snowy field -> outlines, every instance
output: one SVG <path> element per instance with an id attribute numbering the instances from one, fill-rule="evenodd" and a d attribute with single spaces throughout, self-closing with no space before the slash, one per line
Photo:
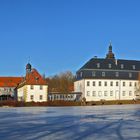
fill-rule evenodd
<path id="1" fill-rule="evenodd" d="M 60 107 L 56 108 L 52 107 L 37 107 L 31 108 L 33 107 L 23 108 L 0 108 L 0 140 L 58 140 L 140 140 L 140 105 L 119 105 L 117 106 L 102 106 L 80 107 Z"/>

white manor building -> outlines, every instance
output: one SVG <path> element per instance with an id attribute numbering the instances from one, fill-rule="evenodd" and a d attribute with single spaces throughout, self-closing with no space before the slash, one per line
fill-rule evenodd
<path id="1" fill-rule="evenodd" d="M 82 98 L 86 100 L 87 102 L 90 101 L 112 100 L 134 100 L 140 97 L 138 87 L 139 89 L 139 79 L 140 65 L 140 61 L 131 60 L 115 59 L 115 57 L 112 51 L 112 46 L 110 43 L 108 55 L 107 54 L 105 59 L 95 57 L 90 60 L 81 68 L 77 71 L 76 76 L 76 80 L 74 84 L 74 88 L 75 92 L 82 92 Z"/>
<path id="2" fill-rule="evenodd" d="M 19 101 L 30 102 L 34 101 L 32 102 L 46 102 L 48 97 L 48 86 L 46 80 L 47 79 L 45 79 L 40 75 L 36 69 L 32 69 L 32 66 L 28 63 L 26 66 L 26 75 L 21 82 L 17 87 L 17 100 Z"/>

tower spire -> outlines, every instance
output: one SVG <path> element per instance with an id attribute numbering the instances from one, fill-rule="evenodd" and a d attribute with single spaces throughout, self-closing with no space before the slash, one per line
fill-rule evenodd
<path id="1" fill-rule="evenodd" d="M 106 59 L 115 59 L 115 56 L 113 52 L 112 51 L 112 44 L 110 40 L 109 48 L 108 52 L 106 56 Z"/>
<path id="2" fill-rule="evenodd" d="M 112 44 L 110 40 L 109 48 L 109 52 L 112 52 Z"/>
<path id="3" fill-rule="evenodd" d="M 32 67 L 30 63 L 30 55 L 28 58 L 28 62 L 26 66 L 26 74 L 27 74 L 31 73 Z"/>

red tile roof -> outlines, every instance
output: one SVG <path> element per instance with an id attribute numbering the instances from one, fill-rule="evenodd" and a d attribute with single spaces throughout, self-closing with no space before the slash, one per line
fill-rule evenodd
<path id="1" fill-rule="evenodd" d="M 23 78 L 21 77 L 0 77 L 0 87 L 15 87 L 21 82 Z"/>
<path id="2" fill-rule="evenodd" d="M 32 69 L 31 73 L 27 73 L 24 79 L 19 85 L 18 87 L 22 87 L 24 85 L 47 85 L 47 83 L 45 79 L 40 75 L 36 69 Z"/>

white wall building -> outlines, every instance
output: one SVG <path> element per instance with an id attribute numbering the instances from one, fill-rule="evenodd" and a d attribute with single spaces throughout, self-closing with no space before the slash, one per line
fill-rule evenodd
<path id="1" fill-rule="evenodd" d="M 22 79 L 22 77 L 0 77 L 0 101 L 3 100 L 14 100 L 15 98 L 15 89 L 18 83 L 20 83 Z"/>
<path id="2" fill-rule="evenodd" d="M 27 64 L 26 69 L 26 75 L 22 82 L 18 85 L 17 90 L 17 97 L 18 101 L 30 102 L 34 101 L 35 102 L 43 102 L 47 101 L 48 93 L 48 86 L 45 79 L 38 73 L 36 69 L 32 69 L 30 64 Z"/>
<path id="3" fill-rule="evenodd" d="M 110 43 L 109 50 L 109 51 L 105 59 L 97 58 L 98 57 L 93 58 L 86 63 L 81 69 L 77 71 L 76 76 L 76 82 L 75 80 L 74 86 L 75 92 L 82 92 L 82 98 L 85 98 L 87 102 L 88 101 L 112 100 L 130 100 L 137 99 L 139 94 L 137 91 L 138 87 L 139 80 L 138 80 L 140 69 L 140 61 L 128 60 L 124 60 L 120 59 L 116 60 L 113 53 L 112 52 L 112 47 Z"/>

